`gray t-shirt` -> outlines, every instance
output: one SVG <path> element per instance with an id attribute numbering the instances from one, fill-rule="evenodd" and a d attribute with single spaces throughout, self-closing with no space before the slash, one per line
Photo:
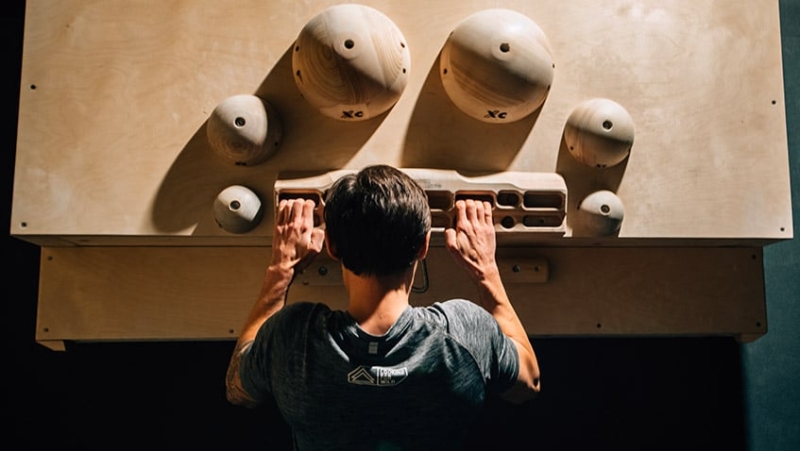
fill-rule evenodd
<path id="1" fill-rule="evenodd" d="M 517 378 L 519 367 L 516 347 L 489 313 L 469 301 L 456 299 L 426 307 L 408 307 L 385 335 L 374 336 L 364 332 L 347 312 L 330 310 L 326 305 L 317 303 L 289 304 L 264 323 L 248 353 L 241 360 L 241 377 L 244 389 L 257 400 L 273 398 L 293 432 L 296 448 L 300 450 L 336 450 L 463 449 L 466 433 L 481 409 L 488 393 L 508 390 Z"/>

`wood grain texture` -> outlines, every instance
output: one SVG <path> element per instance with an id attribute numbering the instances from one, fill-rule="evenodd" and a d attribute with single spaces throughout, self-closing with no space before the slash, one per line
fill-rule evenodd
<path id="1" fill-rule="evenodd" d="M 278 150 L 282 136 L 282 126 L 279 114 L 269 103 L 254 95 L 246 94 L 237 94 L 229 97 L 216 106 L 212 112 L 206 124 L 206 133 L 209 146 L 219 155 L 236 165 L 253 166 L 264 162 Z"/>
<path id="2" fill-rule="evenodd" d="M 441 52 L 439 67 L 442 84 L 450 100 L 466 114 L 480 121 L 499 124 L 513 122 L 524 118 L 540 108 L 546 99 L 553 80 L 554 64 L 546 35 L 530 17 L 508 8 L 488 8 L 471 15 L 458 24 L 449 36 Z"/>
<path id="3" fill-rule="evenodd" d="M 541 237 L 563 236 L 565 232 L 565 211 L 567 200 L 567 192 L 564 179 L 555 173 L 506 172 L 501 174 L 468 177 L 454 171 L 412 168 L 401 169 L 419 184 L 426 194 L 431 213 L 432 230 L 441 232 L 455 223 L 455 204 L 457 200 L 469 198 L 489 202 L 492 206 L 495 229 L 498 235 L 515 234 L 518 241 L 525 241 L 529 234 L 535 234 Z M 355 170 L 338 170 L 311 177 L 295 177 L 279 178 L 274 184 L 276 206 L 282 199 L 300 198 L 313 200 L 315 204 L 315 225 L 321 225 L 324 221 L 324 195 L 336 180 L 347 174 L 353 174 Z"/>
<path id="4" fill-rule="evenodd" d="M 602 188 L 616 192 L 625 204 L 626 217 L 616 241 L 646 239 L 664 245 L 702 240 L 724 244 L 767 243 L 792 237 L 792 226 L 778 9 L 777 1 L 725 2 L 683 0 L 674 2 L 510 1 L 439 2 L 371 0 L 363 2 L 390 17 L 406 38 L 413 66 L 404 92 L 389 112 L 371 120 L 347 124 L 324 116 L 303 99 L 292 78 L 291 49 L 303 26 L 335 1 L 293 3 L 249 0 L 225 4 L 211 0 L 141 1 L 32 1 L 27 4 L 11 234 L 41 244 L 115 245 L 245 245 L 270 243 L 271 218 L 244 236 L 229 235 L 215 226 L 211 207 L 216 194 L 228 185 L 245 185 L 269 200 L 277 174 L 286 171 L 322 172 L 377 163 L 484 173 L 511 171 L 558 172 L 566 178 L 570 192 L 566 241 L 571 238 L 569 219 L 579 199 Z M 549 96 L 539 112 L 511 124 L 487 124 L 465 115 L 447 98 L 438 74 L 438 58 L 450 32 L 468 15 L 495 6 L 516 10 L 534 20 L 547 36 L 556 66 Z M 258 94 L 276 108 L 284 122 L 283 143 L 269 161 L 255 167 L 237 167 L 214 154 L 205 138 L 205 124 L 217 104 L 235 94 Z M 605 171 L 581 166 L 563 148 L 563 129 L 570 112 L 584 100 L 608 97 L 626 108 L 636 125 L 636 141 L 627 160 Z"/>
<path id="5" fill-rule="evenodd" d="M 368 120 L 384 114 L 396 103 L 407 85 L 411 62 L 406 38 L 389 17 L 374 8 L 365 5 L 352 3 L 328 7 L 307 22 L 298 35 L 292 51 L 292 66 L 294 79 L 305 100 L 325 115 L 337 120 L 350 121 Z"/>
<path id="6" fill-rule="evenodd" d="M 326 116 L 304 99 L 293 78 L 292 52 L 300 31 L 314 16 L 338 1 L 285 2 L 274 0 L 215 1 L 29 0 L 27 4 L 10 234 L 43 246 L 36 338 L 55 347 L 67 340 L 181 340 L 234 338 L 258 291 L 274 224 L 269 213 L 251 232 L 230 234 L 215 224 L 213 201 L 225 187 L 248 186 L 273 212 L 275 183 L 286 173 L 321 174 L 383 162 L 400 167 L 451 170 L 472 176 L 499 176 L 507 172 L 559 173 L 569 189 L 565 236 L 549 237 L 526 235 L 499 241 L 502 263 L 529 270 L 533 258 L 547 261 L 546 282 L 520 283 L 518 273 L 508 287 L 530 335 L 725 335 L 752 339 L 766 333 L 761 246 L 793 237 L 778 1 L 722 2 L 710 0 L 578 1 L 363 1 L 391 19 L 405 38 L 412 65 L 404 91 L 388 111 L 367 121 L 344 122 Z M 484 123 L 461 112 L 447 96 L 440 78 L 439 57 L 451 31 L 469 15 L 495 6 L 516 10 L 535 21 L 547 37 L 555 68 L 547 99 L 538 111 L 510 124 Z M 232 95 L 258 95 L 280 114 L 283 130 L 280 148 L 264 164 L 240 167 L 214 153 L 207 140 L 206 124 L 215 107 Z M 564 126 L 572 110 L 592 97 L 611 99 L 626 108 L 637 128 L 630 156 L 612 167 L 594 169 L 574 160 L 564 145 Z M 615 237 L 574 237 L 572 219 L 580 201 L 600 189 L 615 193 L 624 204 L 625 218 Z M 446 261 L 438 234 L 426 265 L 428 290 L 413 297 L 415 304 L 473 293 Z M 292 287 L 291 300 L 324 298 L 334 307 L 341 307 L 345 295 L 329 277 L 323 287 L 316 282 Z"/>
<path id="7" fill-rule="evenodd" d="M 497 256 L 510 296 L 530 336 L 674 335 L 762 336 L 767 331 L 760 248 L 706 248 L 518 248 L 501 250 Z M 234 339 L 260 289 L 262 276 L 270 250 L 265 247 L 67 247 L 44 248 L 41 261 L 41 282 L 36 337 L 40 342 L 78 341 Z M 433 248 L 414 282 L 419 289 L 410 297 L 413 305 L 425 305 L 455 297 L 475 299 L 474 288 L 443 248 Z M 339 309 L 346 309 L 347 299 L 337 264 L 322 254 L 289 290 L 289 302 L 318 301 Z"/>

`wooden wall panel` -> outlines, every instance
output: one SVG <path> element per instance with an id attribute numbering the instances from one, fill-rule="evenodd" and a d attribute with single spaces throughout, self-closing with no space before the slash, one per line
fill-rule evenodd
<path id="1" fill-rule="evenodd" d="M 508 291 L 528 332 L 533 336 L 694 335 L 719 335 L 753 339 L 767 333 L 761 248 L 632 248 L 529 248 L 501 249 L 499 259 Z M 43 249 L 36 337 L 39 342 L 57 348 L 65 341 L 234 339 L 260 289 L 261 279 L 270 250 L 264 247 L 157 247 L 59 247 Z M 443 247 L 433 248 L 414 285 L 427 290 L 412 294 L 412 305 L 424 305 L 454 297 L 475 298 L 469 281 L 453 264 Z M 308 301 L 326 302 L 332 308 L 346 308 L 347 299 L 336 264 L 323 254 L 296 280 L 289 293 L 289 302 Z M 533 271 L 531 261 L 540 266 L 540 271 Z M 520 266 L 523 270 L 514 274 L 513 266 Z"/>
<path id="2" fill-rule="evenodd" d="M 227 245 L 269 244 L 271 217 L 245 236 L 233 236 L 216 228 L 211 211 L 214 196 L 232 183 L 248 185 L 269 204 L 274 180 L 284 172 L 320 172 L 381 162 L 401 166 L 493 173 L 507 171 L 559 172 L 568 180 L 571 208 L 593 189 L 612 189 L 625 203 L 626 215 L 619 237 L 657 240 L 670 245 L 675 238 L 770 242 L 791 237 L 792 228 L 777 0 L 745 2 L 683 1 L 511 1 L 364 1 L 392 19 L 405 36 L 411 53 L 410 81 L 393 110 L 371 121 L 349 123 L 326 118 L 306 103 L 292 80 L 290 48 L 304 24 L 335 1 L 291 2 L 249 0 L 227 3 L 210 0 L 140 1 L 31 1 L 27 5 L 17 158 L 11 234 L 42 244 L 108 245 L 112 244 Z M 515 9 L 538 23 L 550 41 L 556 68 L 551 91 L 541 111 L 512 124 L 487 124 L 464 115 L 447 98 L 438 75 L 438 56 L 449 34 L 467 15 L 491 7 Z M 284 140 L 275 157 L 255 167 L 236 167 L 212 153 L 205 138 L 205 123 L 217 103 L 235 94 L 258 94 L 277 107 L 285 124 Z M 562 148 L 562 131 L 569 113 L 580 103 L 591 97 L 610 98 L 627 108 L 635 123 L 635 140 L 630 158 L 618 166 L 601 170 L 580 166 Z"/>
<path id="3" fill-rule="evenodd" d="M 519 236 L 499 243 L 504 263 L 522 261 L 526 271 L 544 258 L 546 272 L 523 284 L 524 273 L 508 273 L 509 289 L 531 335 L 727 335 L 751 339 L 766 333 L 761 247 L 793 237 L 778 6 L 775 0 L 745 2 L 588 0 L 363 1 L 390 17 L 404 34 L 411 54 L 410 81 L 395 107 L 377 119 L 348 123 L 325 117 L 304 101 L 292 78 L 291 51 L 294 39 L 312 17 L 338 1 L 93 0 L 27 1 L 11 235 L 43 246 L 36 340 L 54 347 L 66 340 L 182 340 L 234 338 L 259 286 L 271 241 L 272 215 L 246 234 L 229 234 L 214 224 L 213 200 L 222 189 L 237 183 L 253 188 L 271 212 L 275 181 L 292 173 L 315 174 L 383 162 L 400 167 L 456 170 L 468 175 L 500 174 L 505 171 L 558 172 L 568 186 L 567 231 L 564 237 Z M 533 19 L 548 37 L 556 66 L 551 92 L 540 111 L 511 124 L 487 124 L 468 117 L 450 102 L 439 79 L 438 56 L 451 30 L 472 13 L 495 7 L 514 9 Z M 238 167 L 214 154 L 205 137 L 205 124 L 216 105 L 236 94 L 257 94 L 276 107 L 285 125 L 279 152 L 260 166 Z M 620 165 L 600 170 L 579 165 L 565 150 L 562 135 L 567 116 L 583 101 L 598 97 L 612 99 L 627 108 L 636 126 L 631 156 Z M 572 235 L 571 221 L 578 201 L 598 188 L 615 191 L 625 203 L 625 217 L 618 237 L 587 239 Z M 413 297 L 417 303 L 470 294 L 443 257 L 442 242 L 435 237 L 428 265 L 429 290 Z M 335 308 L 345 304 L 332 270 L 326 278 L 309 272 L 292 290 L 292 299 L 326 297 Z"/>

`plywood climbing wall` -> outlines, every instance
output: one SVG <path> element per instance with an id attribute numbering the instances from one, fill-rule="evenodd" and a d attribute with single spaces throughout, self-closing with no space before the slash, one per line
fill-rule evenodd
<path id="1" fill-rule="evenodd" d="M 295 83 L 292 58 L 296 39 L 306 24 L 335 1 L 62 1 L 27 2 L 11 234 L 43 247 L 37 339 L 54 347 L 67 340 L 210 339 L 234 337 L 259 288 L 261 272 L 269 254 L 276 182 L 378 163 L 501 179 L 508 172 L 559 174 L 566 188 L 563 233 L 518 233 L 500 243 L 516 304 L 531 335 L 658 334 L 708 334 L 756 337 L 766 332 L 761 247 L 792 237 L 791 212 L 778 2 L 649 1 L 362 1 L 387 16 L 402 33 L 409 56 L 405 86 L 392 108 L 368 120 L 346 121 L 324 115 L 309 102 Z M 451 34 L 469 15 L 492 8 L 515 10 L 534 21 L 546 36 L 554 68 L 545 100 L 535 112 L 509 123 L 480 121 L 464 112 L 449 98 L 442 79 L 440 58 Z M 283 128 L 276 153 L 259 165 L 237 165 L 214 152 L 207 138 L 207 124 L 215 108 L 229 96 L 256 95 L 275 107 Z M 569 150 L 564 131 L 571 114 L 588 99 L 611 99 L 628 112 L 635 128 L 630 153 L 621 163 L 601 168 L 580 163 Z M 231 233 L 217 226 L 213 206 L 217 194 L 230 185 L 248 186 L 264 203 L 264 219 L 245 233 Z M 612 193 L 625 205 L 621 228 L 611 236 L 587 236 L 577 226 L 580 202 L 601 189 Z M 449 296 L 470 296 L 453 283 L 455 271 L 435 248 L 427 266 L 427 288 L 414 295 L 414 302 L 425 303 Z M 334 277 L 308 274 L 306 283 L 292 288 L 292 299 L 327 300 L 341 306 L 343 292 Z"/>

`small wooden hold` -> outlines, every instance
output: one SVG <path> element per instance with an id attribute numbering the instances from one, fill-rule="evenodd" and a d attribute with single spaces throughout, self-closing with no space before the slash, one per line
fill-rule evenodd
<path id="1" fill-rule="evenodd" d="M 292 54 L 292 66 L 294 79 L 303 97 L 323 114 L 332 118 L 344 121 L 359 121 L 374 118 L 389 110 L 398 100 L 407 85 L 411 63 L 407 41 L 395 23 L 380 11 L 364 5 L 352 4 L 343 4 L 330 7 L 311 19 L 303 28 L 296 39 Z"/>
<path id="2" fill-rule="evenodd" d="M 214 213 L 216 222 L 219 227 L 230 233 L 237 234 L 245 233 L 253 229 L 260 223 L 262 216 L 262 203 L 258 196 L 251 190 L 245 186 L 237 185 L 233 185 L 226 188 L 219 193 L 214 203 Z"/>
<path id="3" fill-rule="evenodd" d="M 570 115 L 565 126 L 564 137 L 570 154 L 582 163 L 592 167 L 603 168 L 617 165 L 629 156 L 634 140 L 634 121 L 628 112 L 623 106 L 612 100 L 603 98 L 594 98 L 586 101 L 577 106 Z"/>
<path id="4" fill-rule="evenodd" d="M 282 122 L 277 111 L 266 101 L 254 95 L 241 94 L 229 97 L 219 104 L 212 113 L 206 125 L 208 142 L 216 153 L 238 165 L 249 166 L 260 164 L 269 158 L 276 152 L 280 145 L 283 133 Z"/>
<path id="5" fill-rule="evenodd" d="M 614 192 L 607 190 L 599 190 L 590 194 L 582 200 L 578 206 L 578 217 L 580 234 L 598 237 L 615 235 L 619 232 L 624 216 L 624 206 L 622 201 Z"/>
<path id="6" fill-rule="evenodd" d="M 554 76 L 554 65 L 547 37 L 541 28 L 530 18 L 516 11 L 498 8 L 480 11 L 471 15 L 458 24 L 447 40 L 440 56 L 440 76 L 447 95 L 457 107 L 467 114 L 479 120 L 490 123 L 508 123 L 524 118 L 541 107 L 548 95 Z"/>

